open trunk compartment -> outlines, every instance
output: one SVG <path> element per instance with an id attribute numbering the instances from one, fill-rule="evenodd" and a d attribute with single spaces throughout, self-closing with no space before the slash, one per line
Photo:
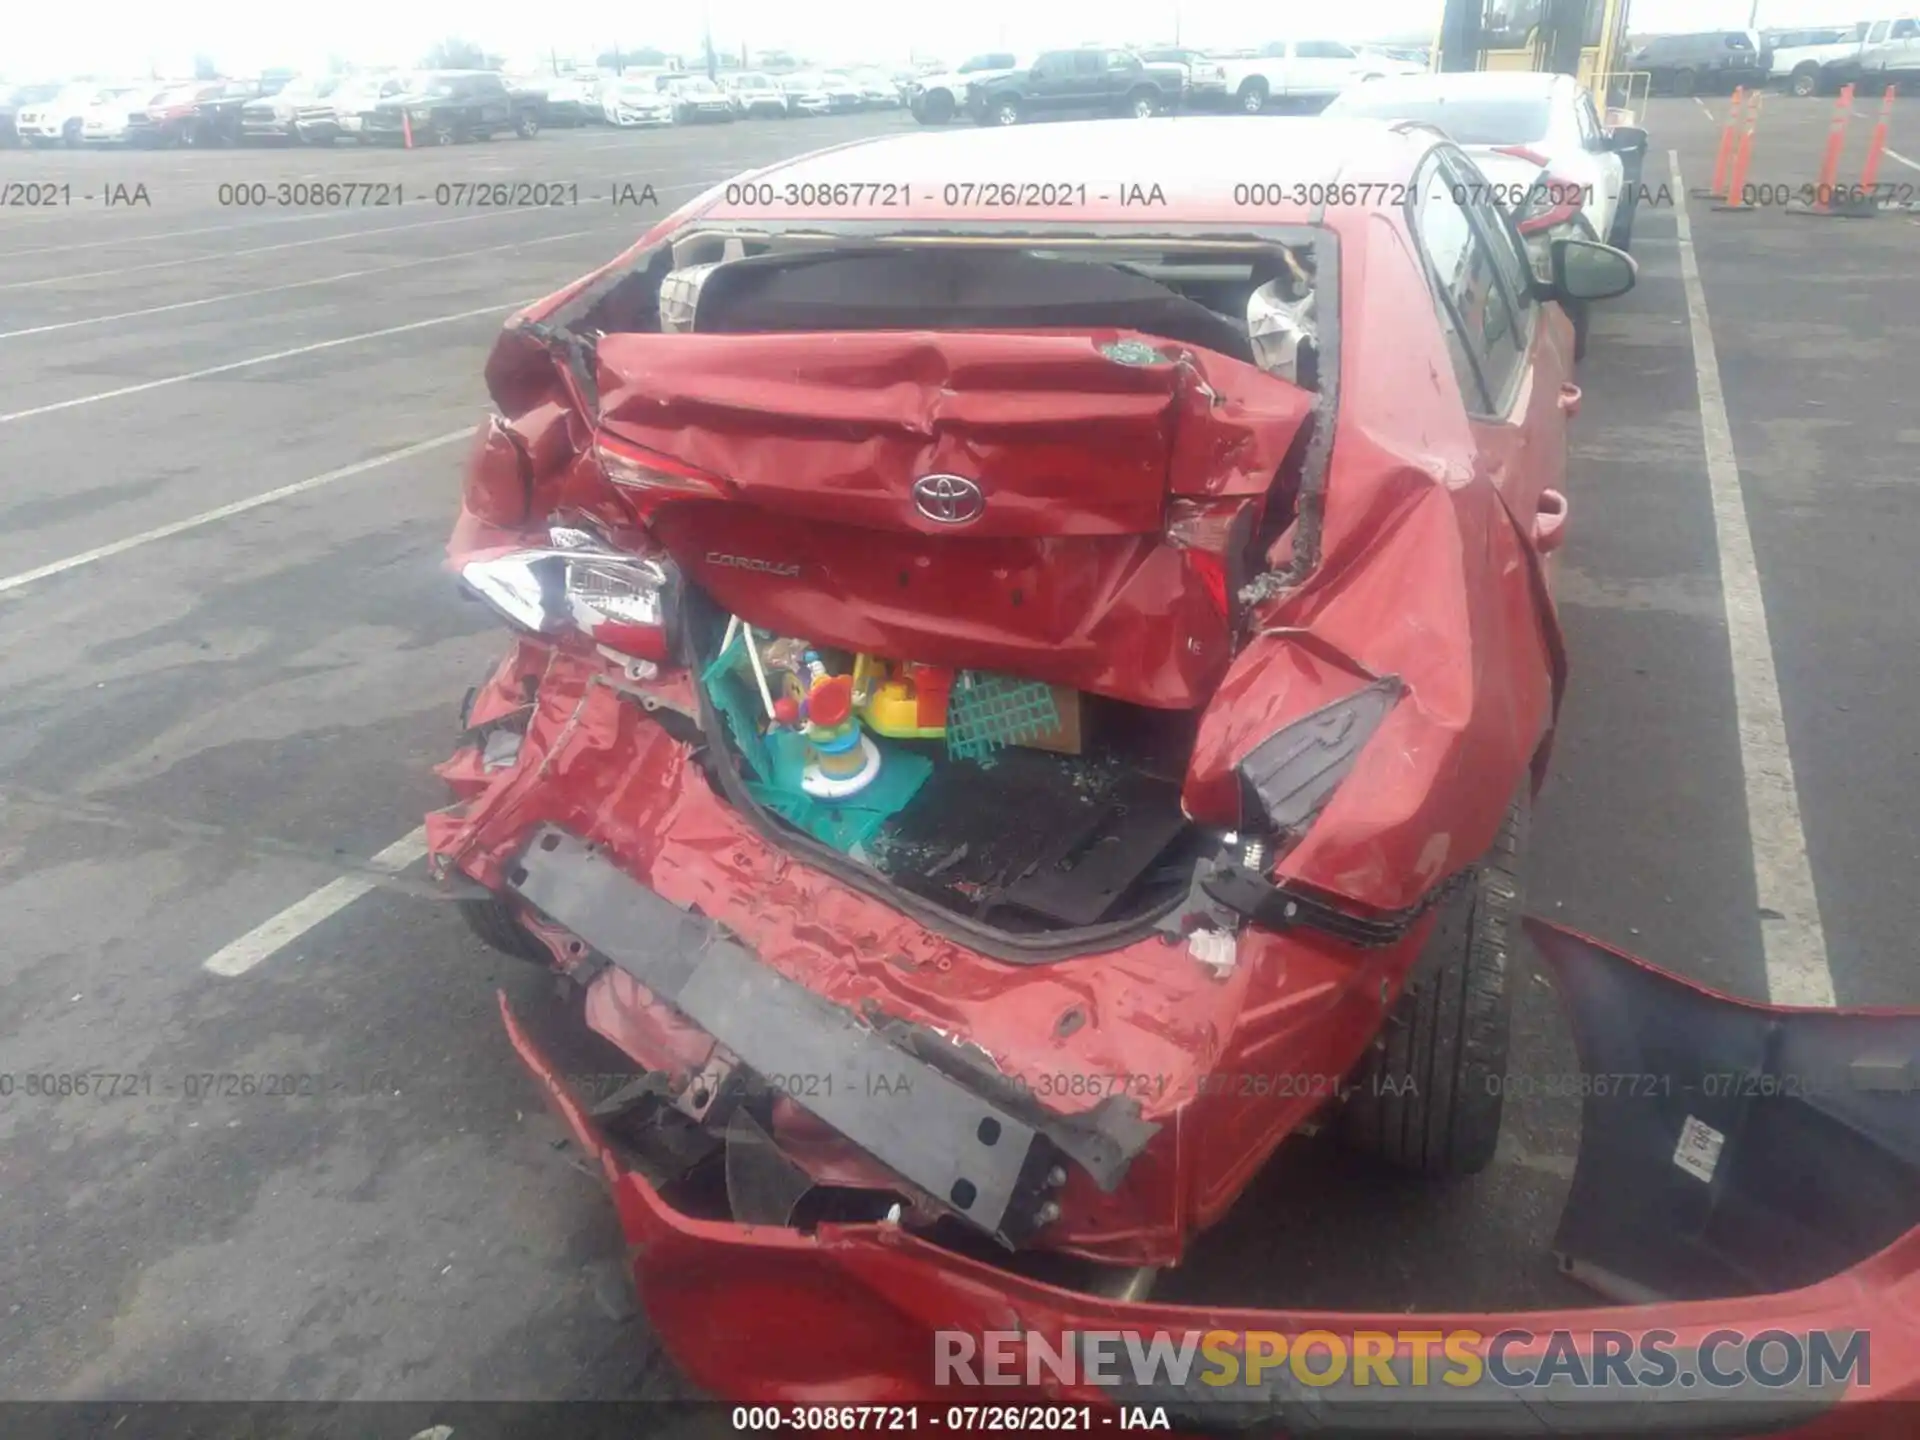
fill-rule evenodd
<path id="1" fill-rule="evenodd" d="M 1025 936 L 1137 920 L 1163 911 L 1189 891 L 1195 858 L 1215 841 L 1183 816 L 1179 793 L 1198 713 L 1154 710 L 1013 676 L 905 664 L 751 630 L 703 604 L 693 628 L 701 685 L 718 716 L 725 757 L 764 818 L 827 846 L 909 893 L 977 924 Z M 836 782 L 817 753 L 830 731 L 811 723 L 838 682 L 853 708 L 838 730 L 858 779 Z"/>

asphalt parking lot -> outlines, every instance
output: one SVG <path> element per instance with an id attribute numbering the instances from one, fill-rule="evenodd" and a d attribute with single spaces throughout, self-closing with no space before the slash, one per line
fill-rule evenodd
<path id="1" fill-rule="evenodd" d="M 446 150 L 0 154 L 0 181 L 70 184 L 76 197 L 144 186 L 150 203 L 5 208 L 0 226 L 0 1072 L 21 1078 L 0 1108 L 0 1398 L 577 1399 L 672 1393 L 676 1384 L 619 1298 L 620 1237 L 597 1181 L 579 1171 L 501 1035 L 493 993 L 561 1028 L 545 978 L 481 947 L 414 871 L 380 878 L 368 859 L 406 860 L 463 692 L 502 644 L 494 622 L 457 598 L 440 568 L 464 440 L 486 405 L 479 366 L 504 315 L 595 266 L 712 181 L 799 149 L 912 123 L 900 115 L 649 132 L 576 131 Z M 1654 200 L 1637 223 L 1638 289 L 1596 313 L 1570 475 L 1571 532 L 1559 582 L 1573 681 L 1526 868 L 1530 908 L 1731 992 L 1758 997 L 1824 978 L 1838 1004 L 1920 1004 L 1911 940 L 1920 807 L 1920 614 L 1909 551 L 1920 524 L 1920 422 L 1901 400 L 1920 361 L 1920 214 L 1845 221 Z M 1585 1301 L 1548 1253 L 1578 1134 L 1574 1102 L 1517 1094 L 1494 1170 L 1440 1191 L 1385 1178 L 1308 1139 L 1290 1146 L 1162 1294 L 1310 1306 L 1453 1309 Z M 1653 102 L 1648 186 L 1705 183 L 1724 100 Z M 1772 100 L 1762 118 L 1752 179 L 1812 182 L 1831 102 Z M 1576 1068 L 1549 986 L 1521 979 L 1513 1073 L 1539 1082 Z M 402 182 L 404 204 L 308 209 L 221 203 L 222 183 Z M 436 199 L 440 187 L 511 180 L 577 188 L 577 202 L 509 209 Z M 1920 184 L 1920 108 L 1906 102 L 1881 180 Z M 117 1076 L 114 1095 L 28 1095 L 27 1075 Z M 217 1076 L 302 1076 L 293 1097 L 242 1092 Z"/>

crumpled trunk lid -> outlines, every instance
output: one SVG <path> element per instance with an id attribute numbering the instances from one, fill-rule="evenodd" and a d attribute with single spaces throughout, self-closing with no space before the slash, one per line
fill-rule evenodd
<path id="1" fill-rule="evenodd" d="M 957 667 L 1009 671 L 1158 707 L 1197 706 L 1223 673 L 1232 646 L 1224 563 L 1230 534 L 1243 544 L 1257 525 L 1276 474 L 1313 407 L 1310 393 L 1236 359 L 1112 328 L 1075 333 L 1022 331 L 609 335 L 598 344 L 601 431 L 610 438 L 724 481 L 728 499 L 677 500 L 651 511 L 651 528 L 692 580 L 754 625 L 836 646 Z"/>

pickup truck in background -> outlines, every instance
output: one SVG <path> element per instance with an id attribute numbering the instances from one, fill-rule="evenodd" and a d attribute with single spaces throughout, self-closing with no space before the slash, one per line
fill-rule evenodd
<path id="1" fill-rule="evenodd" d="M 1294 38 L 1267 44 L 1259 56 L 1224 60 L 1226 88 L 1238 110 L 1255 115 L 1274 102 L 1284 102 L 1291 107 L 1316 108 L 1355 84 L 1389 75 L 1424 73 L 1425 66 L 1375 52 L 1365 51 L 1335 39 Z"/>
<path id="2" fill-rule="evenodd" d="M 1770 84 L 1784 88 L 1794 95 L 1805 97 L 1818 93 L 1822 68 L 1829 62 L 1857 57 L 1868 27 L 1864 24 L 1841 25 L 1765 31 L 1762 36 L 1762 64 Z"/>
<path id="3" fill-rule="evenodd" d="M 1178 110 L 1184 98 L 1187 73 L 1185 65 L 1149 63 L 1130 51 L 1100 47 L 1080 47 L 1042 53 L 1029 69 L 1004 72 L 969 84 L 966 104 L 977 124 L 1007 125 L 1073 115 L 1126 115 L 1141 119 Z"/>
<path id="4" fill-rule="evenodd" d="M 1909 93 L 1920 90 L 1920 11 L 1874 20 L 1865 27 L 1865 34 L 1852 54 L 1826 62 L 1820 71 L 1819 88 L 1822 93 L 1834 93 L 1847 84 L 1856 84 L 1863 92 L 1876 93 L 1890 85 Z"/>

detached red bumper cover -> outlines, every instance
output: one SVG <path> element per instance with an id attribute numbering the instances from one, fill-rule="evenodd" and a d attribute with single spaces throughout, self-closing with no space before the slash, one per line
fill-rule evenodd
<path id="1" fill-rule="evenodd" d="M 1285 1312 L 1113 1301 L 1040 1283 L 949 1251 L 891 1225 L 823 1225 L 812 1232 L 699 1220 L 676 1211 L 622 1156 L 501 1004 L 511 1039 L 613 1191 L 648 1319 L 679 1366 L 709 1391 L 745 1403 L 1059 1403 L 1161 1407 L 1180 1428 L 1328 1434 L 1912 1436 L 1920 1398 L 1920 1011 L 1808 1011 L 1755 1005 L 1712 993 L 1565 931 L 1529 924 L 1570 1011 L 1585 1073 L 1636 1082 L 1597 1086 L 1584 1105 L 1582 1150 L 1556 1246 L 1566 1267 L 1635 1304 L 1506 1314 Z"/>

